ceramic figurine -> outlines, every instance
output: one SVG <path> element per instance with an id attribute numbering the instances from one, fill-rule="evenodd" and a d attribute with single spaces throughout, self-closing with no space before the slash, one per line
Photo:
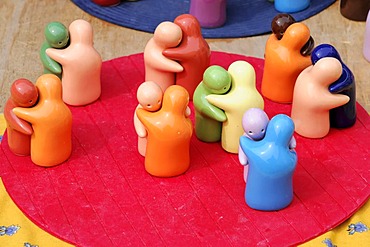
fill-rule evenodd
<path id="1" fill-rule="evenodd" d="M 270 211 L 283 209 L 289 205 L 293 199 L 293 175 L 297 162 L 297 155 L 295 151 L 289 148 L 289 144 L 294 132 L 294 124 L 290 117 L 280 114 L 273 117 L 268 124 L 265 137 L 260 141 L 254 141 L 245 136 L 240 136 L 240 144 L 243 151 L 248 158 L 249 164 L 249 169 L 245 192 L 245 199 L 248 206 L 257 210 Z"/>
<path id="2" fill-rule="evenodd" d="M 365 32 L 363 48 L 363 54 L 365 58 L 369 63 L 370 61 L 370 12 L 369 10 L 368 15 L 366 21 Z"/>
<path id="3" fill-rule="evenodd" d="M 274 3 L 275 8 L 278 12 L 289 13 L 294 13 L 299 12 L 309 7 L 310 3 L 310 0 L 300 0 L 296 1 L 286 0 L 275 0 Z"/>
<path id="4" fill-rule="evenodd" d="M 100 54 L 95 49 L 93 45 L 93 30 L 91 24 L 84 20 L 79 19 L 72 22 L 69 27 L 70 37 L 71 41 L 69 46 L 64 49 L 47 49 L 46 52 L 49 56 L 61 64 L 63 69 L 62 79 L 63 91 L 63 101 L 69 105 L 80 106 L 90 104 L 99 98 L 101 93 L 101 72 L 102 60 Z"/>
<path id="5" fill-rule="evenodd" d="M 149 82 L 144 82 L 138 87 L 137 92 L 137 99 L 139 103 L 136 109 L 142 108 L 148 111 L 153 112 L 158 111 L 161 107 L 162 103 L 163 93 L 159 85 L 151 81 L 147 81 Z M 143 156 L 145 156 L 147 141 L 147 132 L 144 125 L 140 121 L 138 118 L 135 109 L 134 118 L 134 124 L 136 132 L 138 135 L 138 152 Z"/>
<path id="6" fill-rule="evenodd" d="M 239 149 L 239 137 L 244 133 L 241 123 L 244 112 L 251 108 L 264 108 L 264 102 L 262 97 L 256 89 L 256 84 L 255 71 L 252 65 L 245 61 L 235 61 L 229 66 L 228 71 L 231 77 L 231 88 L 228 93 L 223 95 L 211 94 L 206 97 L 207 101 L 225 112 L 227 119 L 222 126 L 221 142 L 223 149 L 228 152 L 237 154 Z"/>
<path id="7" fill-rule="evenodd" d="M 94 3 L 99 5 L 102 6 L 106 7 L 107 6 L 114 6 L 120 4 L 121 0 L 92 0 L 93 3 L 94 1 Z"/>
<path id="8" fill-rule="evenodd" d="M 269 119 L 266 113 L 262 109 L 258 108 L 251 108 L 243 114 L 242 121 L 242 126 L 244 131 L 243 135 L 254 141 L 259 141 L 263 139 L 265 135 L 267 126 L 269 122 Z M 239 148 L 238 155 L 239 161 L 244 167 L 243 175 L 245 183 L 247 181 L 248 167 L 248 159 L 239 144 Z"/>
<path id="9" fill-rule="evenodd" d="M 197 87 L 195 91 L 193 100 L 195 111 L 195 133 L 198 139 L 205 142 L 218 142 L 221 138 L 222 122 L 226 121 L 226 116 L 224 111 L 211 104 L 206 100 L 206 96 L 212 94 L 223 94 L 227 93 L 230 88 L 231 84 L 231 77 L 227 71 L 223 68 L 217 65 L 213 65 L 206 69 L 204 73 L 203 80 Z"/>
<path id="10" fill-rule="evenodd" d="M 190 0 L 190 8 L 189 13 L 197 18 L 199 22 L 201 27 L 206 28 L 214 28 L 218 27 L 223 26 L 226 21 L 226 0 Z"/>
<path id="11" fill-rule="evenodd" d="M 143 109 L 137 109 L 137 115 L 139 119 L 145 127 L 147 132 L 147 146 L 145 158 L 145 168 L 148 173 L 154 176 L 163 177 L 171 177 L 179 175 L 185 172 L 190 167 L 190 142 L 193 127 L 191 121 L 186 115 L 186 111 L 189 100 L 188 92 L 182 87 L 177 85 L 171 85 L 164 93 L 161 109 L 155 112 L 150 112 Z"/>
<path id="12" fill-rule="evenodd" d="M 55 166 L 67 160 L 71 154 L 72 148 L 72 115 L 69 109 L 62 100 L 62 85 L 60 79 L 56 76 L 52 74 L 44 74 L 37 79 L 36 86 L 39 92 L 39 99 L 37 104 L 31 108 L 25 108 L 17 107 L 13 109 L 15 115 L 31 123 L 33 130 L 31 138 L 31 160 L 37 165 L 45 167 Z"/>
<path id="13" fill-rule="evenodd" d="M 348 96 L 340 94 L 331 94 L 328 89 L 329 85 L 338 80 L 342 74 L 342 65 L 338 59 L 330 57 L 326 57 L 319 60 L 313 65 L 305 69 L 298 77 L 295 85 L 294 92 L 291 116 L 295 124 L 295 131 L 302 136 L 310 138 L 321 138 L 327 135 L 330 129 L 329 110 L 344 105 L 350 100 Z"/>
<path id="14" fill-rule="evenodd" d="M 295 81 L 302 70 L 311 65 L 310 57 L 305 54 L 310 54 L 309 49 L 313 49 L 313 44 L 310 44 L 310 32 L 307 26 L 302 23 L 294 23 L 290 24 L 279 41 L 275 34 L 271 34 L 267 41 L 265 49 L 265 61 L 264 70 L 261 88 L 263 96 L 271 100 L 280 103 L 291 103 L 292 101 Z M 301 54 L 301 50 L 306 46 L 308 50 L 304 52 L 305 56 Z"/>
<path id="15" fill-rule="evenodd" d="M 28 108 L 33 106 L 37 103 L 38 97 L 38 93 L 37 89 L 34 84 L 30 81 L 22 78 L 17 80 L 13 82 L 10 92 L 10 96 L 5 105 L 4 113 L 4 117 L 6 121 L 7 125 L 7 132 L 9 149 L 16 155 L 25 156 L 30 155 L 30 144 L 31 136 L 33 132 L 32 126 L 26 121 L 17 117 L 13 112 L 14 107 L 21 107 Z"/>
<path id="16" fill-rule="evenodd" d="M 321 44 L 316 47 L 312 53 L 311 58 L 313 65 L 320 59 L 326 57 L 333 57 L 337 59 L 341 62 L 342 66 L 342 73 L 339 79 L 331 84 L 329 87 L 329 92 L 334 93 L 338 93 L 346 95 L 350 98 L 349 102 L 344 105 L 330 110 L 330 126 L 337 128 L 346 128 L 351 126 L 355 123 L 356 119 L 356 90 L 355 79 L 353 74 L 351 70 L 345 65 L 341 59 L 339 52 L 331 45 L 327 44 Z"/>
<path id="17" fill-rule="evenodd" d="M 46 50 L 49 48 L 63 49 L 69 45 L 69 34 L 68 30 L 62 23 L 58 22 L 50 22 L 44 29 L 45 40 L 41 47 L 40 52 L 40 56 L 44 69 L 45 74 L 51 73 L 57 75 L 60 79 L 62 76 L 62 67 L 59 63 L 55 61 L 46 54 Z"/>
<path id="18" fill-rule="evenodd" d="M 177 47 L 180 43 L 182 39 L 182 32 L 181 28 L 177 25 L 168 21 L 166 21 L 159 24 L 156 28 L 153 36 L 148 42 L 144 50 L 145 77 L 145 81 L 153 81 L 157 83 L 161 88 L 163 92 L 171 85 L 175 85 L 175 73 L 183 72 L 183 67 L 177 62 L 171 59 L 164 56 L 162 52 L 168 48 L 172 48 Z"/>
<path id="19" fill-rule="evenodd" d="M 340 3 L 340 13 L 345 17 L 351 20 L 358 21 L 365 21 L 369 10 L 370 10 L 370 1 L 368 0 L 341 0 Z"/>
<path id="20" fill-rule="evenodd" d="M 178 47 L 164 50 L 163 55 L 171 59 L 179 61 L 183 68 L 183 71 L 176 74 L 176 84 L 184 87 L 188 92 L 191 100 L 192 100 L 194 92 L 198 84 L 202 81 L 204 71 L 210 66 L 210 49 L 208 44 L 202 36 L 200 26 L 198 20 L 193 16 L 188 14 L 184 14 L 177 17 L 174 21 L 182 30 L 182 41 Z"/>

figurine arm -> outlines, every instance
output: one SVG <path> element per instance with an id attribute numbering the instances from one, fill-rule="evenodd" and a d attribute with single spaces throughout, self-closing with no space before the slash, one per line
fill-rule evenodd
<path id="1" fill-rule="evenodd" d="M 49 47 L 44 43 L 41 48 L 40 55 L 41 60 L 44 67 L 48 70 L 55 74 L 60 74 L 62 73 L 62 69 L 61 65 L 54 60 L 46 54 L 46 51 Z"/>
<path id="2" fill-rule="evenodd" d="M 12 110 L 7 112 L 4 112 L 4 116 L 10 127 L 26 135 L 32 135 L 33 131 L 32 126 L 26 121 L 17 117 Z"/>
<path id="3" fill-rule="evenodd" d="M 15 115 L 19 118 L 23 119 L 25 121 L 20 120 L 19 123 L 17 120 L 17 125 L 18 125 L 24 130 L 21 132 L 25 132 L 25 134 L 27 134 L 31 135 L 33 132 L 32 127 L 28 124 L 31 123 L 31 125 L 34 121 L 34 119 L 31 112 L 32 112 L 32 109 L 30 108 L 25 108 L 17 107 L 12 110 Z"/>
<path id="4" fill-rule="evenodd" d="M 145 130 L 149 129 L 153 125 L 150 120 L 152 112 L 149 112 L 141 108 L 139 108 L 136 110 L 136 114 L 138 118 L 138 119 L 145 128 Z"/>
<path id="5" fill-rule="evenodd" d="M 64 49 L 59 49 L 50 48 L 46 49 L 46 54 L 53 59 L 59 63 L 63 65 L 65 62 L 65 60 Z"/>
<path id="6" fill-rule="evenodd" d="M 296 140 L 294 136 L 293 135 L 289 143 L 289 149 L 295 149 L 296 147 Z"/>
<path id="7" fill-rule="evenodd" d="M 213 105 L 205 98 L 207 97 L 202 97 L 199 101 L 197 100 L 193 100 L 194 104 L 194 105 L 198 111 L 202 114 L 206 115 L 206 116 L 219 122 L 223 122 L 227 120 L 226 113 L 225 115 L 224 111 Z"/>
<path id="8" fill-rule="evenodd" d="M 138 136 L 142 138 L 146 137 L 147 136 L 147 132 L 144 125 L 142 123 L 139 119 L 136 113 L 136 109 L 135 111 L 134 116 L 134 124 L 135 130 Z"/>
<path id="9" fill-rule="evenodd" d="M 188 105 L 185 111 L 185 116 L 188 117 L 191 115 L 191 109 L 189 107 Z"/>
<path id="10" fill-rule="evenodd" d="M 240 145 L 239 146 L 238 157 L 240 164 L 244 166 L 248 165 L 248 159 L 244 152 L 243 151 Z"/>
<path id="11" fill-rule="evenodd" d="M 327 96 L 329 97 L 322 97 L 324 98 L 322 104 L 330 109 L 332 109 L 341 106 L 349 102 L 350 98 L 346 95 L 338 94 L 331 94 Z"/>
<path id="12" fill-rule="evenodd" d="M 229 110 L 227 102 L 225 99 L 225 95 L 220 95 L 210 94 L 205 97 L 208 102 L 213 105 L 225 111 L 228 110 Z"/>
<path id="13" fill-rule="evenodd" d="M 194 55 L 193 54 L 192 52 L 188 50 L 183 48 L 184 47 L 175 47 L 177 48 L 173 48 L 165 49 L 162 53 L 164 56 L 170 59 L 181 61 L 182 61 L 185 59 L 189 58 Z"/>
<path id="14" fill-rule="evenodd" d="M 173 72 L 178 73 L 183 71 L 183 67 L 176 61 L 167 58 L 160 53 L 155 54 L 154 52 L 146 52 L 148 53 L 144 55 L 145 64 L 146 63 L 151 67 L 155 68 L 159 70 Z"/>

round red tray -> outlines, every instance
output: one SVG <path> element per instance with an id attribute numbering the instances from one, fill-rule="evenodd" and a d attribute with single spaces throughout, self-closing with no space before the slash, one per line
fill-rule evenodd
<path id="1" fill-rule="evenodd" d="M 7 190 L 18 207 L 35 223 L 50 233 L 79 246 L 225 246 L 287 246 L 302 243 L 336 226 L 355 212 L 370 197 L 369 134 L 370 118 L 364 109 L 358 104 L 358 119 L 353 127 L 341 130 L 333 129 L 324 139 L 308 139 L 295 135 L 297 142 L 298 164 L 294 176 L 294 199 L 290 206 L 278 212 L 263 212 L 250 209 L 244 201 L 244 190 L 243 171 L 236 155 L 224 152 L 219 143 L 209 144 L 198 141 L 194 135 L 191 141 L 191 168 L 183 175 L 172 178 L 158 178 L 150 176 L 144 169 L 144 158 L 137 153 L 137 136 L 134 130 L 132 116 L 137 103 L 135 90 L 144 79 L 144 66 L 142 53 L 104 62 L 102 70 L 102 94 L 99 100 L 85 107 L 70 107 L 73 114 L 73 152 L 69 160 L 63 164 L 52 168 L 44 168 L 34 165 L 28 157 L 19 157 L 12 154 L 8 147 L 5 134 L 0 151 L 0 173 Z M 247 60 L 256 69 L 258 89 L 260 85 L 264 60 L 232 54 L 213 52 L 211 62 L 227 68 L 235 60 Z M 274 103 L 265 99 L 265 110 L 270 118 L 279 113 L 290 114 L 290 105 Z"/>

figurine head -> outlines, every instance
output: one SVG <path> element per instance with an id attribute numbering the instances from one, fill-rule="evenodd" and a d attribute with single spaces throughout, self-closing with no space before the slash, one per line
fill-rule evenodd
<path id="1" fill-rule="evenodd" d="M 178 25 L 182 29 L 184 37 L 185 36 L 194 36 L 199 37 L 197 36 L 202 36 L 201 31 L 201 27 L 199 21 L 193 15 L 189 14 L 183 14 L 179 16 L 174 20 L 174 23 Z"/>
<path id="2" fill-rule="evenodd" d="M 44 34 L 47 41 L 51 47 L 56 48 L 62 48 L 67 46 L 69 42 L 69 34 L 68 30 L 62 23 L 58 22 L 50 22 L 46 27 L 44 31 Z"/>
<path id="3" fill-rule="evenodd" d="M 189 94 L 187 90 L 183 87 L 178 85 L 170 85 L 172 86 L 168 87 L 164 93 L 162 107 L 163 110 L 177 114 L 184 115 L 185 112 L 189 102 Z"/>
<path id="4" fill-rule="evenodd" d="M 31 107 L 35 105 L 37 103 L 38 99 L 38 91 L 35 85 L 30 81 L 26 79 L 22 78 L 15 81 L 14 81 L 11 87 L 11 98 L 16 105 L 22 107 Z"/>
<path id="5" fill-rule="evenodd" d="M 36 82 L 36 86 L 39 92 L 39 101 L 45 101 L 46 99 L 52 101 L 57 100 L 61 100 L 62 102 L 62 84 L 60 78 L 53 74 L 43 74 L 38 78 Z"/>
<path id="6" fill-rule="evenodd" d="M 313 65 L 314 64 L 319 60 L 322 58 L 327 57 L 332 57 L 338 59 L 341 63 L 342 61 L 339 53 L 335 48 L 335 47 L 329 44 L 321 44 L 314 48 L 314 49 L 311 55 L 311 60 Z"/>
<path id="7" fill-rule="evenodd" d="M 77 19 L 70 24 L 69 29 L 71 38 L 71 42 L 77 43 L 81 43 L 91 45 L 93 45 L 93 29 L 90 23 L 86 21 L 81 19 Z"/>
<path id="8" fill-rule="evenodd" d="M 267 126 L 269 122 L 269 119 L 267 115 L 262 109 L 256 108 L 251 108 L 245 112 L 242 118 L 242 125 L 246 135 L 251 139 L 254 140 L 258 141 L 264 138 L 266 131 Z"/>
<path id="9" fill-rule="evenodd" d="M 274 17 L 271 23 L 271 28 L 273 33 L 279 41 L 282 38 L 285 32 L 290 25 L 296 22 L 294 18 L 290 15 L 285 13 L 280 13 Z"/>
<path id="10" fill-rule="evenodd" d="M 157 44 L 167 48 L 168 47 L 175 47 L 181 42 L 182 38 L 182 32 L 181 28 L 177 25 L 171 22 L 167 21 L 160 23 L 155 29 L 153 38 Z"/>
<path id="11" fill-rule="evenodd" d="M 203 83 L 211 93 L 216 94 L 224 94 L 228 92 L 231 86 L 231 77 L 227 70 L 226 70 L 222 67 L 217 65 L 213 65 L 213 66 L 208 67 L 205 71 L 203 75 Z"/>
<path id="12" fill-rule="evenodd" d="M 137 93 L 137 99 L 142 108 L 143 108 L 148 111 L 156 111 L 160 109 L 162 104 L 163 93 L 159 85 L 156 83 L 152 81 L 146 81 L 141 84 L 138 88 Z"/>

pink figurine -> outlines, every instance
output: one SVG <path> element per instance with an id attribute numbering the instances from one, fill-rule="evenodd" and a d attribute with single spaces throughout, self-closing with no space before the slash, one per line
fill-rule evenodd
<path id="1" fill-rule="evenodd" d="M 182 40 L 179 46 L 175 48 L 170 48 L 163 51 L 163 55 L 171 59 L 178 60 L 183 67 L 183 71 L 176 74 L 176 84 L 184 87 L 188 92 L 191 100 L 192 100 L 194 91 L 198 85 L 203 79 L 203 74 L 210 64 L 210 49 L 208 44 L 202 36 L 200 26 L 198 20 L 193 16 L 189 14 L 184 14 L 177 17 L 174 21 L 182 30 Z"/>
<path id="2" fill-rule="evenodd" d="M 297 79 L 294 90 L 291 117 L 293 119 L 295 126 L 295 131 L 302 136 L 310 138 L 321 138 L 327 135 L 330 129 L 329 110 L 347 103 L 350 99 L 348 96 L 340 94 L 333 94 L 328 91 L 328 86 L 337 80 L 342 75 L 342 64 L 336 58 L 326 57 L 321 59 L 301 72 Z"/>
<path id="3" fill-rule="evenodd" d="M 186 115 L 186 111 L 189 100 L 188 92 L 182 87 L 177 85 L 171 85 L 164 93 L 162 105 L 161 109 L 155 112 L 150 112 L 140 108 L 136 110 L 139 119 L 145 127 L 148 133 L 148 137 L 147 148 L 145 158 L 145 168 L 148 173 L 154 176 L 165 177 L 170 177 L 179 175 L 185 172 L 190 167 L 190 141 L 193 129 L 191 120 Z"/>
<path id="4" fill-rule="evenodd" d="M 370 61 L 370 12 L 369 10 L 366 21 L 365 34 L 364 42 L 363 47 L 363 54 L 365 58 L 369 63 Z"/>
<path id="5" fill-rule="evenodd" d="M 44 74 L 37 79 L 36 86 L 39 92 L 39 99 L 36 105 L 31 108 L 27 108 L 17 107 L 13 109 L 15 115 L 31 123 L 33 130 L 31 138 L 31 160 L 37 165 L 47 167 L 58 165 L 67 160 L 71 154 L 72 150 L 72 115 L 69 109 L 62 100 L 62 85 L 60 80 L 55 74 Z"/>
<path id="6" fill-rule="evenodd" d="M 190 8 L 189 13 L 194 16 L 199 20 L 201 27 L 208 28 L 214 28 L 222 26 L 226 21 L 226 0 L 190 0 Z"/>
<path id="7" fill-rule="evenodd" d="M 182 32 L 181 28 L 177 25 L 168 21 L 166 21 L 159 24 L 155 30 L 152 38 L 148 42 L 144 50 L 145 76 L 145 81 L 153 81 L 157 83 L 161 88 L 163 92 L 171 85 L 175 85 L 175 73 L 183 71 L 183 67 L 177 62 L 165 57 L 162 53 L 165 49 L 175 47 L 181 42 L 182 36 Z"/>
<path id="8" fill-rule="evenodd" d="M 152 81 L 148 81 L 142 83 L 137 90 L 137 99 L 139 103 L 135 111 L 134 116 L 134 124 L 138 137 L 138 152 L 143 156 L 145 156 L 147 141 L 147 132 L 144 125 L 139 120 L 136 113 L 137 109 L 142 108 L 148 111 L 153 112 L 158 111 L 161 107 L 162 103 L 163 93 L 159 85 Z"/>
<path id="9" fill-rule="evenodd" d="M 79 19 L 72 22 L 69 27 L 70 37 L 71 43 L 66 49 L 54 49 L 50 48 L 46 50 L 46 54 L 61 64 L 63 69 L 62 79 L 63 91 L 63 101 L 70 105 L 78 106 L 90 104 L 99 98 L 101 93 L 101 72 L 102 60 L 100 54 L 95 49 L 93 45 L 93 30 L 91 24 L 84 20 Z"/>
<path id="10" fill-rule="evenodd" d="M 37 102 L 38 98 L 38 92 L 36 88 L 31 81 L 22 78 L 14 81 L 11 87 L 11 94 L 5 105 L 4 116 L 7 124 L 7 128 L 8 144 L 10 149 L 13 153 L 17 155 L 24 156 L 30 155 L 30 145 L 31 135 L 33 132 L 31 125 L 26 121 L 19 118 L 12 112 L 15 107 L 24 107 L 26 108 L 34 106 Z"/>

